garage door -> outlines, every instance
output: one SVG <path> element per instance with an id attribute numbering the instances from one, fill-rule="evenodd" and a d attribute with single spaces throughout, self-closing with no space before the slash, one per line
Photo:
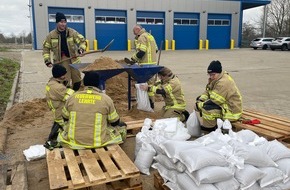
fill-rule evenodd
<path id="1" fill-rule="evenodd" d="M 122 10 L 95 10 L 95 30 L 96 34 L 95 35 L 98 42 L 98 48 L 101 49 L 105 47 L 113 38 L 115 42 L 111 45 L 109 50 L 126 50 L 127 48 L 127 18 L 126 16 L 127 12 Z"/>
<path id="2" fill-rule="evenodd" d="M 82 9 L 75 9 L 64 8 L 48 7 L 49 28 L 49 32 L 50 31 L 56 28 L 55 18 L 55 14 L 58 12 L 65 14 L 67 21 L 67 26 L 72 28 L 74 29 L 84 36 L 85 36 L 85 29 L 84 14 L 84 10 Z"/>
<path id="3" fill-rule="evenodd" d="M 139 24 L 146 29 L 147 32 L 151 33 L 154 37 L 156 41 L 158 48 L 160 48 L 160 44 L 162 40 L 163 42 L 163 50 L 164 48 L 165 30 L 165 20 L 164 16 L 165 16 L 164 12 L 155 12 L 141 11 L 137 11 L 137 24 Z"/>
<path id="4" fill-rule="evenodd" d="M 176 50 L 189 49 L 198 49 L 199 45 L 199 14 L 197 13 L 174 13 L 174 33 L 173 38 L 175 41 L 175 46 Z"/>
<path id="5" fill-rule="evenodd" d="M 229 14 L 209 14 L 207 24 L 208 22 L 207 29 L 207 38 L 209 41 L 209 49 L 226 49 L 230 48 L 231 25 L 231 15 Z"/>

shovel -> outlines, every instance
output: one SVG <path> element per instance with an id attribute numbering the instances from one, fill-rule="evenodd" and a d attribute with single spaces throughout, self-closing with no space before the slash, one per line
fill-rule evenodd
<path id="1" fill-rule="evenodd" d="M 105 52 L 111 45 L 114 41 L 114 39 L 112 39 L 105 47 L 105 48 L 98 50 L 97 50 L 86 52 L 82 54 L 77 55 L 72 57 L 67 58 L 60 61 L 54 63 L 54 64 L 58 64 L 68 60 L 72 60 L 71 59 L 84 56 L 88 54 L 96 53 L 101 52 Z"/>

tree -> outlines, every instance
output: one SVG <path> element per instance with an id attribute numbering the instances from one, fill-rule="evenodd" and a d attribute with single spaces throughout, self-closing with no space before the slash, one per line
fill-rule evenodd
<path id="1" fill-rule="evenodd" d="M 242 47 L 248 47 L 249 44 L 251 40 L 252 40 L 260 35 L 258 32 L 257 28 L 255 28 L 253 24 L 252 25 L 249 21 L 245 23 L 243 23 L 242 32 Z"/>

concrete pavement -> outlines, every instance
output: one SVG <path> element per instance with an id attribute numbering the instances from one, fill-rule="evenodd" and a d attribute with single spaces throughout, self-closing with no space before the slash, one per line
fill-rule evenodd
<path id="1" fill-rule="evenodd" d="M 195 98 L 203 92 L 208 78 L 206 71 L 209 64 L 212 60 L 220 60 L 224 70 L 228 71 L 233 77 L 242 94 L 245 108 L 251 108 L 266 113 L 283 116 L 290 119 L 290 88 L 288 83 L 290 79 L 290 72 L 289 51 L 254 50 L 248 49 L 220 50 L 199 50 L 177 51 L 163 51 L 161 56 L 160 65 L 166 66 L 173 70 L 173 72 L 179 76 L 185 93 L 185 97 L 187 101 L 187 109 L 191 111 L 195 102 Z M 19 96 L 19 103 L 37 98 L 43 98 L 45 93 L 45 85 L 51 75 L 51 70 L 44 65 L 42 58 L 41 51 L 22 51 L 22 58 L 19 85 L 20 89 Z M 121 51 L 106 51 L 107 52 L 87 55 L 81 58 L 83 63 L 91 63 L 101 56 L 110 57 L 116 60 L 120 60 L 126 57 L 130 57 L 133 52 Z"/>

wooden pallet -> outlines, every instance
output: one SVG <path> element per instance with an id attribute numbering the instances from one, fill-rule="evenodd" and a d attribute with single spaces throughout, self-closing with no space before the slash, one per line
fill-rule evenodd
<path id="1" fill-rule="evenodd" d="M 0 190 L 26 190 L 28 189 L 27 180 L 27 175 L 25 162 L 18 162 L 12 166 L 8 166 L 8 164 L 1 164 L 0 167 Z"/>
<path id="2" fill-rule="evenodd" d="M 127 125 L 127 138 L 134 137 L 135 137 L 138 132 L 140 132 L 144 122 L 144 120 L 137 120 L 135 121 L 129 121 L 125 122 Z"/>
<path id="3" fill-rule="evenodd" d="M 164 185 L 164 181 L 163 179 L 157 171 L 155 172 L 154 173 L 154 186 L 156 190 L 171 190 L 166 186 Z"/>
<path id="4" fill-rule="evenodd" d="M 233 122 L 232 124 L 235 129 L 236 127 L 236 130 L 247 129 L 251 130 L 259 135 L 263 136 L 264 137 L 269 140 L 272 140 L 276 139 L 282 142 L 287 146 L 290 147 L 290 120 L 277 116 L 261 113 L 257 111 L 251 110 L 244 110 L 243 113 L 242 118 L 247 119 L 258 119 L 262 123 L 253 125 L 248 124 L 244 124 L 241 122 Z"/>
<path id="5" fill-rule="evenodd" d="M 47 150 L 47 160 L 50 188 L 51 189 L 77 189 L 95 186 L 99 189 L 103 189 L 105 186 L 109 189 L 116 190 L 141 190 L 142 188 L 139 170 L 120 147 L 119 145 L 111 145 L 103 148 L 79 150 L 73 150 L 66 148 L 57 148 L 51 151 Z"/>

